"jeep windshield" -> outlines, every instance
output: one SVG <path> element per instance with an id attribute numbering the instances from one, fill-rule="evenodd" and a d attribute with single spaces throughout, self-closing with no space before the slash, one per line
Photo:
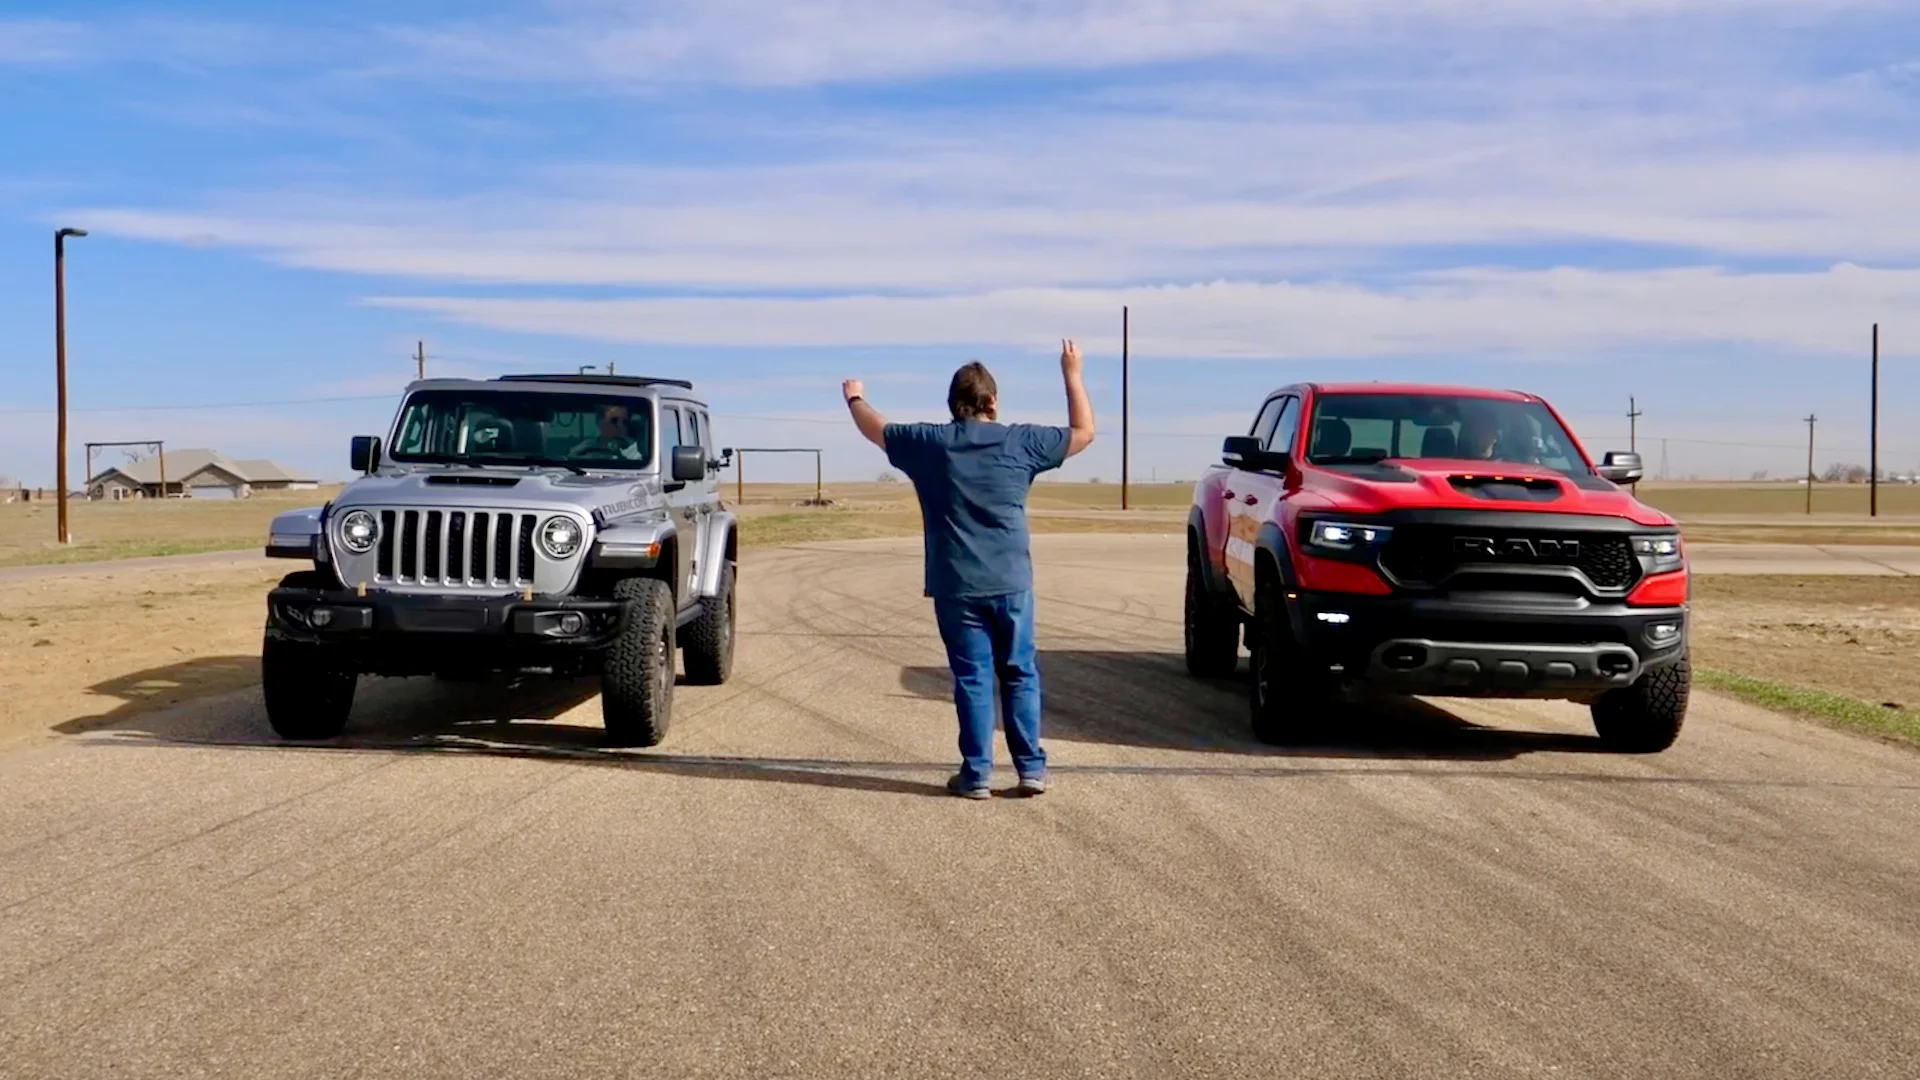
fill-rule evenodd
<path id="1" fill-rule="evenodd" d="M 1316 465 L 1353 465 L 1389 460 L 1430 459 L 1481 461 L 1527 465 L 1567 474 L 1590 472 L 1569 434 L 1542 403 L 1460 395 L 1420 394 L 1329 394 L 1316 397 L 1307 460 Z"/>
<path id="2" fill-rule="evenodd" d="M 644 469 L 652 464 L 651 413 L 646 399 L 596 394 L 480 390 L 422 390 L 410 396 L 399 419 L 390 453 L 394 460 L 404 462 L 482 465 L 547 465 L 570 469 Z"/>

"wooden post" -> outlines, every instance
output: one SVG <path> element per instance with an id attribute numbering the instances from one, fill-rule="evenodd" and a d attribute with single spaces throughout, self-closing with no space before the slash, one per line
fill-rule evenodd
<path id="1" fill-rule="evenodd" d="M 1878 324 L 1874 323 L 1872 333 L 1871 396 L 1870 413 L 1870 458 L 1869 475 L 1870 497 L 1870 517 L 1877 517 L 1878 427 L 1878 391 L 1879 341 Z"/>
<path id="2" fill-rule="evenodd" d="M 1130 479 L 1130 353 L 1129 308 L 1123 304 L 1123 320 L 1122 395 L 1123 399 L 1122 418 L 1122 460 L 1121 464 L 1122 488 L 1122 510 L 1130 509 L 1129 483 Z"/>
<path id="3" fill-rule="evenodd" d="M 1813 487 L 1815 479 L 1814 468 L 1814 437 L 1816 416 L 1811 414 L 1805 419 L 1809 429 L 1808 448 L 1806 514 L 1811 515 Z"/>

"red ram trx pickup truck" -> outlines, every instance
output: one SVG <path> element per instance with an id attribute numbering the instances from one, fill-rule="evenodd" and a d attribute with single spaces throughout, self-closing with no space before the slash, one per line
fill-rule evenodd
<path id="1" fill-rule="evenodd" d="M 1247 434 L 1226 438 L 1222 460 L 1198 481 L 1190 514 L 1185 634 L 1188 669 L 1200 677 L 1225 678 L 1237 670 L 1242 632 L 1250 655 L 1253 734 L 1269 743 L 1294 742 L 1316 729 L 1345 694 L 1362 687 L 1420 696 L 1558 698 L 1588 703 L 1599 738 L 1623 752 L 1657 752 L 1673 744 L 1683 722 L 1689 691 L 1687 619 L 1691 594 L 1685 549 L 1676 522 L 1619 487 L 1642 476 L 1638 455 L 1611 452 L 1596 466 L 1549 403 L 1526 393 L 1428 386 L 1299 384 L 1276 390 L 1264 400 Z"/>

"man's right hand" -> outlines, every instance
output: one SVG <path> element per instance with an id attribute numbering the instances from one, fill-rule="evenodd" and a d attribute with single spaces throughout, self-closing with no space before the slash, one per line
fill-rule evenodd
<path id="1" fill-rule="evenodd" d="M 843 399 L 850 403 L 855 397 L 864 397 L 864 389 L 862 381 L 857 379 L 848 379 L 843 382 Z"/>
<path id="2" fill-rule="evenodd" d="M 1081 355 L 1075 342 L 1070 339 L 1064 339 L 1062 344 L 1061 359 L 1061 365 L 1063 373 L 1066 377 L 1073 378 L 1080 376 L 1083 364 Z"/>

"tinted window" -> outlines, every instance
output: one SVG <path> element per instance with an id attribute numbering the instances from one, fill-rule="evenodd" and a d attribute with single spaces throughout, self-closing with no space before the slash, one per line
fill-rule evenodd
<path id="1" fill-rule="evenodd" d="M 528 464 L 563 461 L 583 467 L 640 468 L 651 464 L 651 417 L 646 400 L 588 393 L 550 393 L 479 390 L 423 390 L 409 397 L 396 428 L 391 456 L 400 461 L 461 461 L 477 463 Z"/>
<path id="2" fill-rule="evenodd" d="M 1265 444 L 1266 450 L 1291 453 L 1298 433 L 1300 416 L 1299 399 L 1295 397 L 1289 397 L 1284 400 L 1284 405 L 1272 435 Z"/>
<path id="3" fill-rule="evenodd" d="M 1575 450 L 1572 438 L 1541 403 L 1454 395 L 1338 394 L 1315 398 L 1309 461 L 1320 465 L 1392 459 L 1445 459 L 1533 465 L 1564 473 L 1588 471 Z"/>
<path id="4" fill-rule="evenodd" d="M 1259 439 L 1264 447 L 1271 437 L 1284 399 L 1275 398 L 1267 401 L 1256 418 L 1249 434 Z"/>

